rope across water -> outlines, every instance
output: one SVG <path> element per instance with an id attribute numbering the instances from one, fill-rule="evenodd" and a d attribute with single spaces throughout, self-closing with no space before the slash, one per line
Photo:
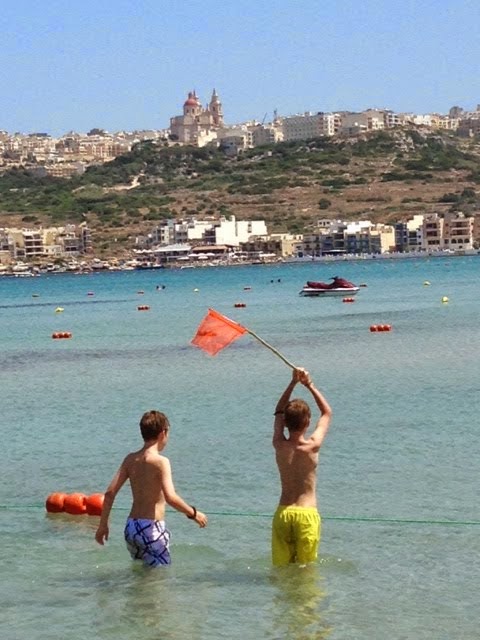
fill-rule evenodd
<path id="1" fill-rule="evenodd" d="M 480 526 L 480 520 L 456 520 L 434 519 L 408 518 L 400 518 L 376 516 L 346 516 L 322 515 L 322 520 L 327 521 L 352 522 L 387 524 L 406 524 L 429 525 L 452 526 Z M 209 516 L 236 517 L 261 518 L 272 518 L 273 514 L 253 512 L 208 511 L 204 512 Z M 0 505 L 0 510 L 9 511 L 16 511 L 45 509 L 45 504 L 9 505 Z M 113 511 L 128 511 L 129 507 L 115 507 Z M 175 510 L 168 510 L 169 513 L 175 513 Z"/>

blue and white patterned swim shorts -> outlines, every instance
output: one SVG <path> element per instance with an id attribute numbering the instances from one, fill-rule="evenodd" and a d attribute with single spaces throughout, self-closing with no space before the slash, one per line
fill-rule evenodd
<path id="1" fill-rule="evenodd" d="M 170 532 L 165 526 L 165 522 L 146 519 L 140 519 L 128 518 L 125 526 L 124 535 L 127 547 L 133 559 L 141 559 L 145 565 L 153 567 L 171 564 L 171 559 L 169 551 Z"/>

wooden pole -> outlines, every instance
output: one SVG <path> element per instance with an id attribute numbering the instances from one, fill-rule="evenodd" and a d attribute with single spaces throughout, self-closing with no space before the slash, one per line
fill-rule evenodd
<path id="1" fill-rule="evenodd" d="M 297 367 L 293 364 L 288 360 L 276 349 L 264 340 L 251 330 L 247 329 L 247 332 L 276 355 L 286 364 L 293 369 Z"/>

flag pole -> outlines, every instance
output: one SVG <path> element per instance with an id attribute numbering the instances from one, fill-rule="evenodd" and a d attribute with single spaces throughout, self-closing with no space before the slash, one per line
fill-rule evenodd
<path id="1" fill-rule="evenodd" d="M 291 368 L 294 369 L 297 367 L 293 364 L 288 360 L 276 349 L 260 337 L 255 333 L 249 329 L 245 327 L 246 331 L 253 337 L 266 347 L 276 355 L 286 364 Z"/>

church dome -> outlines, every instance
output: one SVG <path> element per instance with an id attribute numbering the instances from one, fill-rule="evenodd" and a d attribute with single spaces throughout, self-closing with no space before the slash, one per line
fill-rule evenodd
<path id="1" fill-rule="evenodd" d="M 199 104 L 198 99 L 195 94 L 195 93 L 190 92 L 187 99 L 184 104 L 184 106 L 198 106 Z"/>

